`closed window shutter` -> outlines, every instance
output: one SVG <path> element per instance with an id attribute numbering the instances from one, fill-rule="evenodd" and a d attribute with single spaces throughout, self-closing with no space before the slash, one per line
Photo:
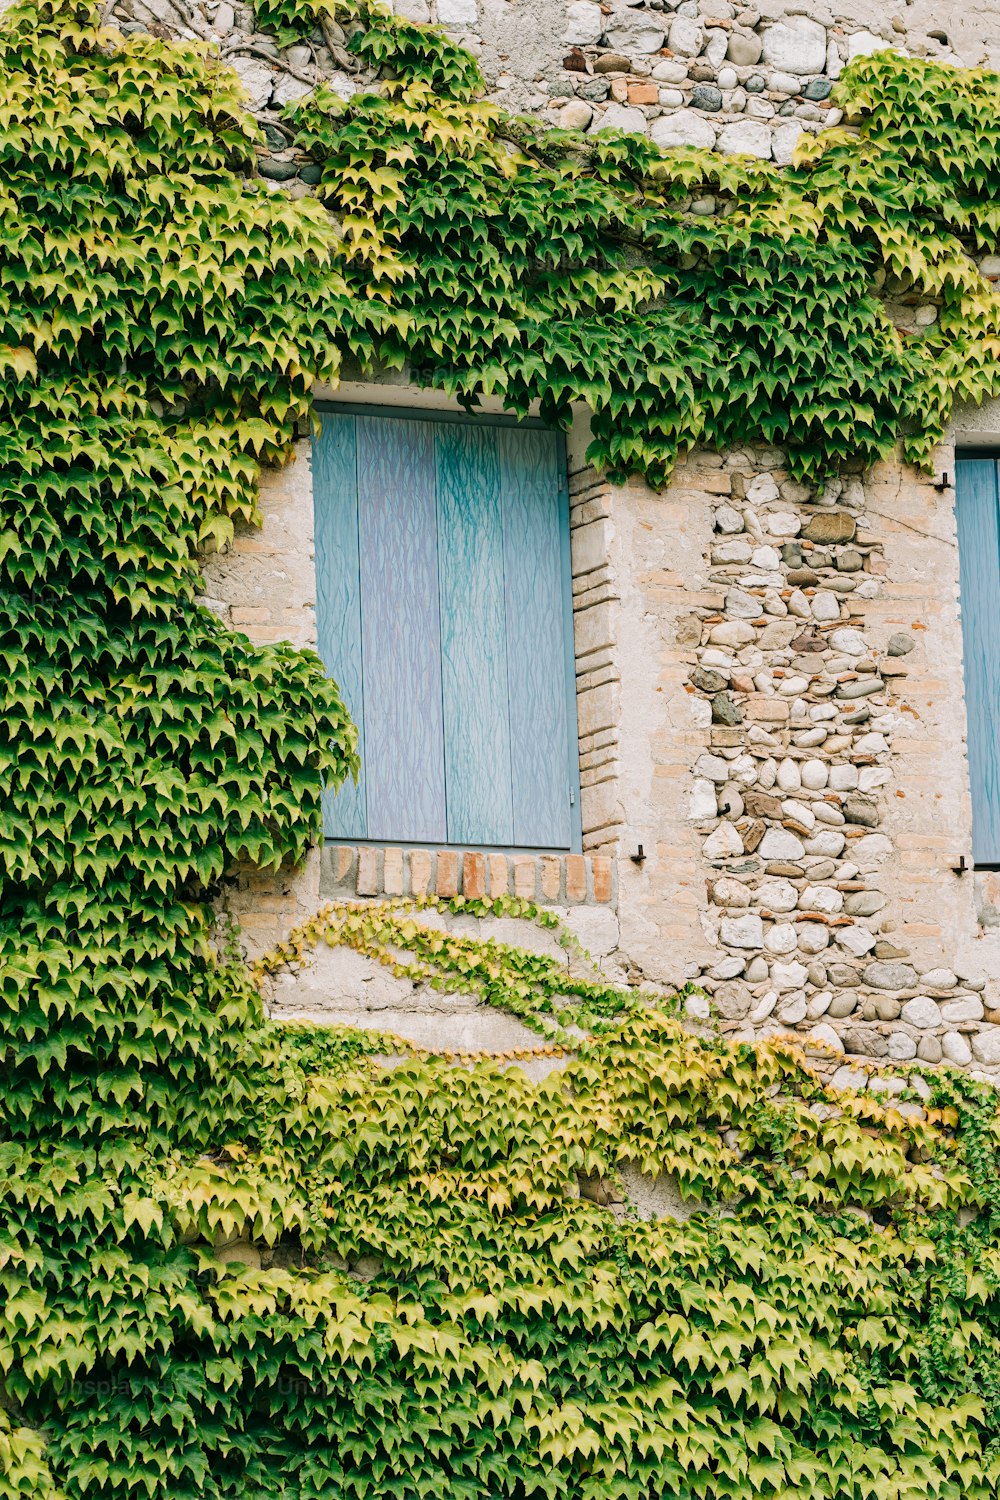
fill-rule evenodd
<path id="1" fill-rule="evenodd" d="M 332 839 L 534 848 L 571 849 L 580 841 L 574 796 L 576 742 L 567 502 L 560 435 L 540 428 L 337 412 L 324 414 L 314 448 L 318 634 L 321 653 L 361 733 L 361 781 L 324 797 L 325 832 Z"/>
<path id="2" fill-rule="evenodd" d="M 959 545 L 960 589 L 969 761 L 973 817 L 973 859 L 977 865 L 1000 865 L 1000 639 L 1000 520 L 998 516 L 997 462 L 992 458 L 960 459 L 956 465 L 956 513 Z"/>

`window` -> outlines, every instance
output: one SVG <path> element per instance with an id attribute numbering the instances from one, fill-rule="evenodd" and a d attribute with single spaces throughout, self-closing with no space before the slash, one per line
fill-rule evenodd
<path id="1" fill-rule="evenodd" d="M 1000 497 L 997 456 L 966 455 L 956 462 L 956 511 L 959 547 L 960 589 L 973 820 L 973 860 L 977 866 L 1000 866 Z"/>
<path id="2" fill-rule="evenodd" d="M 540 425 L 339 408 L 323 411 L 314 450 L 318 638 L 321 654 L 360 732 L 361 779 L 324 798 L 325 833 L 331 839 L 567 850 L 579 847 L 579 810 L 567 493 L 562 438 Z"/>

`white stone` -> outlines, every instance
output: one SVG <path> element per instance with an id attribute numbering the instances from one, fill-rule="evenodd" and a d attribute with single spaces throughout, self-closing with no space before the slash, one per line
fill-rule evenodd
<path id="1" fill-rule="evenodd" d="M 804 994 L 798 993 L 791 996 L 780 1004 L 778 1011 L 778 1018 L 784 1025 L 796 1025 L 806 1018 L 807 1004 Z"/>
<path id="2" fill-rule="evenodd" d="M 703 855 L 709 859 L 719 859 L 738 855 L 744 852 L 743 842 L 738 832 L 732 823 L 723 821 L 706 840 L 703 846 Z"/>
<path id="3" fill-rule="evenodd" d="M 252 110 L 262 109 L 269 103 L 274 85 L 274 77 L 268 65 L 262 61 L 254 58 L 235 56 L 228 63 L 236 73 L 243 88 L 248 96 L 248 107 Z"/>
<path id="4" fill-rule="evenodd" d="M 836 40 L 832 38 L 828 42 L 825 72 L 829 78 L 835 81 L 841 76 L 843 65 Z"/>
<path id="5" fill-rule="evenodd" d="M 744 908 L 749 907 L 751 900 L 751 891 L 743 882 L 731 877 L 722 877 L 714 883 L 712 890 L 712 899 L 716 905 L 728 908 Z"/>
<path id="6" fill-rule="evenodd" d="M 780 567 L 780 555 L 775 547 L 768 545 L 757 547 L 752 554 L 752 567 L 765 571 L 777 571 Z"/>
<path id="7" fill-rule="evenodd" d="M 802 125 L 797 122 L 777 125 L 773 130 L 772 149 L 772 158 L 777 165 L 786 166 L 792 164 L 799 140 L 804 132 Z"/>
<path id="8" fill-rule="evenodd" d="M 809 1041 L 826 1047 L 837 1054 L 843 1054 L 845 1050 L 844 1046 L 836 1031 L 829 1023 L 821 1023 L 812 1029 L 808 1036 Z"/>
<path id="9" fill-rule="evenodd" d="M 943 1002 L 940 1007 L 943 1019 L 946 1023 L 953 1024 L 982 1020 L 984 1013 L 983 1002 L 976 996 Z M 925 983 L 928 976 L 923 976 Z"/>
<path id="10" fill-rule="evenodd" d="M 785 829 L 767 828 L 757 852 L 766 861 L 795 861 L 801 859 L 805 852 L 805 846 L 797 836 Z"/>
<path id="11" fill-rule="evenodd" d="M 714 782 L 703 778 L 697 778 L 693 784 L 689 800 L 689 806 L 688 817 L 693 821 L 703 821 L 715 818 L 718 814 L 717 800 Z"/>
<path id="12" fill-rule="evenodd" d="M 856 788 L 859 782 L 859 776 L 858 769 L 852 765 L 845 764 L 831 765 L 829 776 L 829 784 L 832 789 L 838 791 L 847 791 Z"/>
<path id="13" fill-rule="evenodd" d="M 886 753 L 890 747 L 884 735 L 878 732 L 870 732 L 858 737 L 854 746 L 855 752 L 860 754 L 871 755 Z"/>
<path id="14" fill-rule="evenodd" d="M 768 513 L 762 518 L 767 531 L 773 536 L 796 536 L 801 529 L 801 521 L 793 513 L 786 511 L 773 511 Z"/>
<path id="15" fill-rule="evenodd" d="M 835 858 L 841 854 L 846 842 L 845 835 L 831 829 L 821 829 L 805 841 L 805 851 L 812 855 Z"/>
<path id="16" fill-rule="evenodd" d="M 770 126 L 764 122 L 751 119 L 745 119 L 724 125 L 719 133 L 718 148 L 722 153 L 729 155 L 742 155 L 765 160 L 770 159 L 772 152 L 772 134 Z"/>
<path id="17" fill-rule="evenodd" d="M 868 648 L 863 636 L 858 630 L 850 627 L 841 627 L 831 632 L 828 638 L 831 648 L 849 657 L 855 658 L 865 656 Z"/>
<path id="18" fill-rule="evenodd" d="M 826 990 L 817 993 L 810 999 L 807 1009 L 807 1019 L 815 1020 L 826 1013 L 832 1001 L 833 995 L 832 991 Z"/>
<path id="19" fill-rule="evenodd" d="M 828 736 L 828 729 L 818 726 L 795 734 L 793 743 L 802 748 L 815 748 L 822 744 Z"/>
<path id="20" fill-rule="evenodd" d="M 776 779 L 777 785 L 784 791 L 797 791 L 801 786 L 801 776 L 798 763 L 793 759 L 786 757 L 778 764 Z"/>
<path id="21" fill-rule="evenodd" d="M 707 42 L 702 50 L 702 56 L 716 69 L 720 68 L 725 60 L 728 49 L 728 35 L 721 30 L 713 29 L 709 34 Z"/>
<path id="22" fill-rule="evenodd" d="M 810 884 L 805 886 L 798 898 L 798 907 L 805 911 L 817 911 L 829 916 L 836 915 L 842 910 L 844 902 L 844 894 L 832 886 Z"/>
<path id="23" fill-rule="evenodd" d="M 894 851 L 891 842 L 885 835 L 875 833 L 864 836 L 852 842 L 852 857 L 858 866 L 859 870 L 867 873 L 873 869 Z"/>
<path id="24" fill-rule="evenodd" d="M 393 8 L 395 15 L 400 18 L 413 21 L 422 24 L 431 22 L 431 11 L 427 0 L 395 0 Z"/>
<path id="25" fill-rule="evenodd" d="M 227 0 L 223 0 L 223 3 L 219 4 L 211 21 L 211 28 L 217 35 L 224 35 L 232 31 L 235 26 L 235 11 L 233 5 L 229 4 Z"/>
<path id="26" fill-rule="evenodd" d="M 476 0 L 437 0 L 437 19 L 440 24 L 447 26 L 456 26 L 475 25 L 478 18 Z"/>
<path id="27" fill-rule="evenodd" d="M 749 542 L 739 539 L 716 545 L 713 549 L 712 556 L 713 561 L 718 564 L 734 563 L 739 564 L 749 562 L 753 554 Z"/>
<path id="28" fill-rule="evenodd" d="M 801 764 L 800 770 L 801 784 L 811 790 L 821 790 L 826 787 L 829 776 L 829 770 L 826 763 L 817 759 L 811 759 Z"/>
<path id="29" fill-rule="evenodd" d="M 798 894 L 794 885 L 782 877 L 767 877 L 756 886 L 755 895 L 757 902 L 764 908 L 772 912 L 790 912 L 796 908 Z"/>
<path id="30" fill-rule="evenodd" d="M 892 1059 L 898 1061 L 908 1060 L 916 1056 L 916 1044 L 911 1037 L 903 1031 L 892 1032 L 888 1040 L 887 1047 L 888 1056 Z"/>
<path id="31" fill-rule="evenodd" d="M 719 505 L 714 514 L 714 524 L 716 531 L 725 534 L 736 534 L 742 532 L 744 528 L 742 516 L 734 507 L 727 505 Z"/>
<path id="32" fill-rule="evenodd" d="M 663 46 L 665 33 L 663 27 L 654 16 L 644 11 L 625 11 L 614 14 L 606 23 L 605 35 L 608 46 L 615 51 L 622 52 L 629 56 L 654 54 Z"/>
<path id="33" fill-rule="evenodd" d="M 812 614 L 820 623 L 840 619 L 840 605 L 837 596 L 831 592 L 821 589 L 816 592 L 811 602 Z"/>
<path id="34" fill-rule="evenodd" d="M 826 61 L 827 37 L 825 28 L 818 22 L 802 16 L 793 16 L 768 28 L 763 37 L 763 61 L 771 67 L 798 76 L 822 73 Z"/>
<path id="35" fill-rule="evenodd" d="M 595 112 L 592 105 L 582 100 L 573 100 L 562 108 L 559 115 L 559 123 L 561 128 L 571 130 L 584 130 L 591 124 Z"/>
<path id="36" fill-rule="evenodd" d="M 671 23 L 668 36 L 669 48 L 674 54 L 693 58 L 699 55 L 705 40 L 705 28 L 699 21 L 687 16 L 676 16 Z"/>
<path id="37" fill-rule="evenodd" d="M 808 599 L 801 589 L 795 588 L 787 601 L 787 607 L 790 613 L 799 619 L 812 619 L 812 614 L 810 604 Z"/>
<path id="38" fill-rule="evenodd" d="M 762 474 L 755 477 L 746 488 L 746 500 L 753 505 L 760 505 L 770 503 L 779 498 L 780 493 L 776 482 L 771 474 Z"/>
<path id="39" fill-rule="evenodd" d="M 941 1039 L 942 1052 L 945 1060 L 959 1066 L 967 1066 L 972 1060 L 972 1051 L 967 1040 L 960 1032 L 951 1031 L 944 1034 Z"/>
<path id="40" fill-rule="evenodd" d="M 288 74 L 282 74 L 274 84 L 271 99 L 272 106 L 280 106 L 289 104 L 303 98 L 313 91 L 313 85 L 308 84 Z"/>
<path id="41" fill-rule="evenodd" d="M 686 1014 L 690 1017 L 697 1020 L 708 1020 L 711 1014 L 709 1000 L 703 995 L 691 995 L 686 998 L 684 1004 Z"/>
<path id="42" fill-rule="evenodd" d="M 758 1023 L 766 1019 L 774 1010 L 778 997 L 776 991 L 769 991 L 751 1012 L 749 1018 L 751 1022 Z"/>
<path id="43" fill-rule="evenodd" d="M 777 772 L 777 763 L 773 758 L 769 757 L 761 762 L 758 774 L 758 784 L 762 790 L 770 790 L 775 784 Z M 775 743 L 772 738 L 771 743 Z"/>
<path id="44" fill-rule="evenodd" d="M 779 690 L 782 695 L 788 697 L 797 697 L 809 689 L 809 679 L 802 676 L 793 675 L 783 678 Z"/>
<path id="45" fill-rule="evenodd" d="M 990 1026 L 988 1030 L 976 1034 L 972 1039 L 972 1050 L 977 1061 L 986 1066 L 995 1066 L 1000 1063 L 1000 1027 Z"/>
<path id="46" fill-rule="evenodd" d="M 720 941 L 727 946 L 745 949 L 756 949 L 761 947 L 763 942 L 763 924 L 760 916 L 755 913 L 748 913 L 739 917 L 731 917 L 723 918 L 720 924 Z"/>
<path id="47" fill-rule="evenodd" d="M 761 615 L 761 601 L 739 588 L 732 588 L 727 591 L 725 598 L 725 612 L 734 618 L 755 619 Z"/>
<path id="48" fill-rule="evenodd" d="M 944 989 L 956 988 L 958 981 L 957 976 L 951 969 L 941 967 L 928 970 L 921 975 L 922 983 L 931 988 Z"/>
<path id="49" fill-rule="evenodd" d="M 721 757 L 707 753 L 704 753 L 698 757 L 694 767 L 694 774 L 716 783 L 723 784 L 730 779 L 730 763 Z"/>
<path id="50" fill-rule="evenodd" d="M 626 134 L 634 134 L 645 135 L 646 118 L 642 110 L 611 102 L 593 121 L 589 131 L 592 134 L 611 130 Z"/>
<path id="51" fill-rule="evenodd" d="M 901 1019 L 908 1024 L 920 1029 L 935 1027 L 941 1024 L 942 1016 L 940 1008 L 934 1000 L 924 995 L 918 995 L 905 1003 L 902 1008 Z"/>
<path id="52" fill-rule="evenodd" d="M 797 946 L 796 928 L 790 923 L 777 923 L 772 926 L 765 935 L 764 944 L 766 951 L 777 954 L 785 954 L 794 952 Z"/>
<path id="53" fill-rule="evenodd" d="M 811 832 L 815 826 L 816 820 L 815 815 L 812 810 L 803 803 L 787 798 L 782 804 L 782 811 L 786 819 L 796 822 L 807 831 Z"/>
<path id="54" fill-rule="evenodd" d="M 716 980 L 730 980 L 738 976 L 743 972 L 745 965 L 745 960 L 738 955 L 730 955 L 725 958 L 711 970 L 710 977 Z"/>
<path id="55" fill-rule="evenodd" d="M 855 957 L 859 957 L 871 951 L 875 946 L 876 941 L 875 935 L 863 927 L 855 925 L 835 929 L 835 937 L 838 944 Z"/>
<path id="56" fill-rule="evenodd" d="M 687 78 L 687 65 L 673 61 L 665 61 L 653 67 L 651 76 L 655 81 L 673 84 L 683 83 Z"/>
<path id="57" fill-rule="evenodd" d="M 567 24 L 562 39 L 565 44 L 583 46 L 596 44 L 602 35 L 604 24 L 604 18 L 600 5 L 587 0 L 575 0 L 567 8 Z"/>
<path id="58" fill-rule="evenodd" d="M 756 633 L 753 627 L 744 621 L 725 621 L 711 628 L 709 639 L 713 644 L 731 647 L 737 647 L 747 644 L 756 639 Z"/>
<path id="59" fill-rule="evenodd" d="M 672 114 L 661 116 L 653 121 L 650 131 L 650 136 L 654 143 L 666 149 L 688 145 L 709 149 L 714 148 L 716 136 L 715 128 L 701 115 L 690 109 L 681 109 Z M 718 511 L 715 519 L 718 525 Z"/>
<path id="60" fill-rule="evenodd" d="M 859 775 L 859 789 L 866 792 L 870 792 L 888 783 L 892 778 L 892 771 L 887 767 L 874 766 L 862 768 Z"/>
<path id="61" fill-rule="evenodd" d="M 791 990 L 802 988 L 808 980 L 808 969 L 797 961 L 793 960 L 787 963 L 778 961 L 772 964 L 770 974 L 772 984 L 779 994 Z"/>
<path id="62" fill-rule="evenodd" d="M 837 827 L 844 825 L 846 820 L 840 809 L 833 804 L 825 801 L 817 801 L 814 805 L 814 812 L 818 821 Z"/>
<path id="63" fill-rule="evenodd" d="M 847 38 L 847 55 L 849 60 L 859 56 L 868 56 L 883 50 L 893 50 L 891 43 L 867 30 L 863 30 L 850 34 Z"/>
<path id="64" fill-rule="evenodd" d="M 796 928 L 798 945 L 805 954 L 814 955 L 823 951 L 829 945 L 829 929 L 824 925 L 817 922 L 800 922 Z"/>
<path id="65" fill-rule="evenodd" d="M 736 88 L 739 82 L 739 77 L 734 67 L 722 67 L 719 72 L 716 81 L 718 86 L 723 92 L 727 92 Z M 727 41 L 727 51 L 728 49 L 728 39 Z"/>

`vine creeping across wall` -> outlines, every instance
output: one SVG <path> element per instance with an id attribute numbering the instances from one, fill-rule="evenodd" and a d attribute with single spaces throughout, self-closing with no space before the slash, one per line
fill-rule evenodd
<path id="1" fill-rule="evenodd" d="M 352 43 L 384 76 L 348 106 L 322 93 L 297 108 L 301 141 L 323 161 L 322 201 L 287 202 L 252 177 L 254 136 L 233 80 L 203 48 L 106 31 L 85 4 L 13 10 L 0 27 L 0 553 L 4 711 L 0 719 L 0 1202 L 0 1496 L 61 1500 L 490 1496 L 676 1496 L 985 1497 L 1000 1484 L 1000 1122 L 992 1091 L 966 1078 L 909 1076 L 896 1096 L 833 1093 L 791 1050 L 699 1040 L 629 992 L 569 982 L 526 952 L 428 937 L 401 911 L 359 916 L 352 936 L 437 978 L 550 1023 L 591 1027 L 543 1083 L 484 1060 L 452 1066 L 387 1037 L 267 1025 L 252 975 L 212 934 L 211 895 L 239 858 L 275 863 L 300 857 L 318 828 L 320 784 L 354 768 L 355 735 L 317 657 L 285 647 L 255 648 L 196 605 L 196 549 L 253 516 L 256 465 L 286 453 L 316 378 L 333 381 L 343 352 L 404 360 L 463 398 L 491 392 L 560 421 L 576 399 L 593 406 L 596 459 L 662 481 L 678 451 L 696 441 L 782 440 L 801 475 L 886 451 L 899 434 L 924 459 L 954 396 L 992 390 L 998 350 L 992 293 L 965 252 L 993 245 L 998 181 L 997 80 L 890 58 L 855 65 L 845 86 L 861 131 L 831 133 L 791 172 L 684 152 L 661 158 L 644 141 L 547 136 L 478 102 L 475 65 L 435 33 L 359 10 Z M 936 299 L 940 320 L 919 343 L 902 341 L 873 293 L 882 276 Z M 620 1174 L 644 1192 L 682 1216 L 643 1221 L 629 1208 Z M 686 195 L 709 185 L 725 210 L 706 225 L 685 212 Z M 290 29 L 316 22 L 299 8 L 270 17 Z"/>

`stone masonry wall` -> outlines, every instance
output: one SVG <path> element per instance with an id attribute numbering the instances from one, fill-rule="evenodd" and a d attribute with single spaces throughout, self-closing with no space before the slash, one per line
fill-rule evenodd
<path id="1" fill-rule="evenodd" d="M 700 983 L 709 1002 L 692 997 L 691 1016 L 743 1037 L 787 1030 L 859 1059 L 953 1061 L 995 1077 L 1000 1067 L 1000 879 L 972 873 L 953 492 L 894 464 L 843 477 L 821 496 L 789 481 L 778 452 L 691 455 L 662 496 L 635 482 L 616 491 L 585 467 L 580 424 L 569 442 L 583 837 L 588 872 L 608 869 L 618 948 L 601 947 L 625 975 L 659 984 Z M 787 162 L 799 135 L 837 122 L 829 91 L 847 58 L 888 45 L 944 60 L 1000 65 L 1000 2 L 767 0 L 744 6 L 725 0 L 396 0 L 401 14 L 439 21 L 478 53 L 494 99 L 567 127 L 643 131 L 665 147 L 688 142 Z M 283 50 L 255 28 L 252 7 L 221 0 L 118 0 L 111 13 L 125 29 L 204 37 L 238 70 L 266 136 L 258 167 L 277 192 L 308 194 L 316 171 L 292 150 L 280 110 L 324 77 L 346 95 L 371 82 L 345 47 L 347 32 L 327 23 L 299 46 Z M 311 485 L 306 443 L 289 469 L 264 477 L 262 532 L 242 534 L 206 567 L 207 594 L 222 616 L 257 639 L 315 644 Z M 320 903 L 320 889 L 366 887 L 373 858 L 382 890 L 398 883 L 395 863 L 369 851 L 328 852 L 277 878 L 248 873 L 231 891 L 230 906 L 256 950 Z M 559 896 L 540 860 L 532 867 L 536 895 L 572 913 L 568 867 L 560 867 Z M 934 320 L 936 308 L 902 304 L 892 304 L 893 321 L 915 330 Z M 1000 442 L 1000 416 L 974 420 L 978 441 Z M 403 890 L 413 887 L 412 854 L 400 854 Z M 1000 275 L 997 256 L 980 261 L 986 275 Z M 951 450 L 941 453 L 940 473 L 954 474 Z M 690 210 L 711 214 L 716 203 L 699 199 Z"/>
<path id="2" fill-rule="evenodd" d="M 949 0 L 759 0 L 747 5 L 724 0 L 472 0 L 394 0 L 397 13 L 418 21 L 437 21 L 479 57 L 493 99 L 513 111 L 529 111 L 554 124 L 593 132 L 610 128 L 646 134 L 665 147 L 684 143 L 788 163 L 800 134 L 838 123 L 841 112 L 830 103 L 830 92 L 847 59 L 886 47 L 968 65 L 1000 64 L 1000 0 L 981 0 L 974 7 Z M 253 6 L 232 0 L 115 0 L 110 13 L 123 30 L 200 37 L 217 47 L 244 83 L 251 108 L 264 125 L 267 144 L 259 150 L 259 171 L 277 189 L 299 196 L 310 191 L 319 171 L 293 150 L 280 111 L 324 79 L 346 97 L 373 81 L 346 47 L 349 28 L 328 21 L 305 42 L 283 49 L 256 27 Z"/>

